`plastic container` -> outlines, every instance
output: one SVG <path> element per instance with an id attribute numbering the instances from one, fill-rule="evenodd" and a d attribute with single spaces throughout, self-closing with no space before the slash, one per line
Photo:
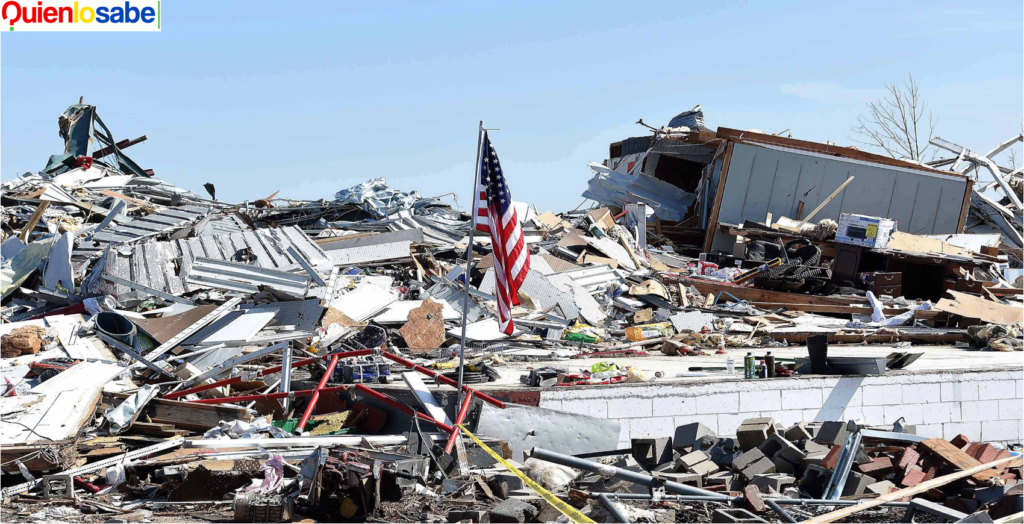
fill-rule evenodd
<path id="1" fill-rule="evenodd" d="M 628 327 L 624 330 L 626 338 L 632 341 L 640 341 L 653 339 L 663 337 L 670 337 L 674 335 L 675 331 L 673 327 L 670 323 L 654 323 Z"/>

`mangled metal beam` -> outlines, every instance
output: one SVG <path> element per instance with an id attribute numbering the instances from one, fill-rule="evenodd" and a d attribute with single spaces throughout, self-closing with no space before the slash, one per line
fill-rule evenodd
<path id="1" fill-rule="evenodd" d="M 1001 175 L 999 166 L 992 160 L 989 157 L 967 150 L 964 156 L 969 160 L 983 166 L 988 170 L 1010 200 L 1019 210 L 1024 210 L 1024 205 Z M 938 137 L 929 140 L 932 145 L 958 154 L 966 149 L 961 146 L 952 143 Z M 1021 137 L 1015 137 L 1013 141 L 1017 140 Z"/>

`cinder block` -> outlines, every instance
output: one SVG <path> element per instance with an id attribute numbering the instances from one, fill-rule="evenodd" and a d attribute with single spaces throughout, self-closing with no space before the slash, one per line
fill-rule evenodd
<path id="1" fill-rule="evenodd" d="M 740 491 L 744 484 L 739 475 L 729 471 L 720 471 L 709 475 L 704 480 L 704 484 L 708 486 L 721 485 L 726 486 L 725 491 Z"/>
<path id="2" fill-rule="evenodd" d="M 732 468 L 736 471 L 741 471 L 751 464 L 766 457 L 764 455 L 760 450 L 755 448 L 745 452 L 733 461 Z"/>
<path id="3" fill-rule="evenodd" d="M 777 455 L 772 461 L 775 466 L 776 473 L 781 473 L 785 474 L 794 475 L 797 473 L 797 464 L 794 464 Z"/>
<path id="4" fill-rule="evenodd" d="M 845 482 L 843 491 L 841 495 L 843 497 L 857 496 L 865 493 L 867 486 L 876 483 L 876 479 L 857 472 L 851 471 L 847 477 Z"/>
<path id="5" fill-rule="evenodd" d="M 815 436 L 813 440 L 819 444 L 828 445 L 842 445 L 845 441 L 849 433 L 846 422 L 836 421 L 827 421 L 822 424 L 821 428 Z"/>
<path id="6" fill-rule="evenodd" d="M 826 453 L 832 448 L 826 445 L 820 444 L 811 440 L 807 440 L 803 442 L 803 448 L 808 454 L 813 453 Z"/>
<path id="7" fill-rule="evenodd" d="M 802 464 L 805 468 L 812 465 L 820 466 L 822 462 L 827 455 L 827 452 L 816 452 L 807 454 L 802 461 Z"/>
<path id="8" fill-rule="evenodd" d="M 813 437 L 806 427 L 806 422 L 798 422 L 785 431 L 784 435 L 787 440 L 791 442 L 799 442 L 799 441 L 812 439 Z"/>
<path id="9" fill-rule="evenodd" d="M 812 498 L 820 498 L 823 496 L 825 487 L 833 472 L 816 465 L 809 465 L 805 471 L 803 476 L 800 480 L 799 486 L 802 491 L 806 493 Z"/>
<path id="10" fill-rule="evenodd" d="M 794 447 L 790 442 L 776 433 L 766 437 L 766 438 L 758 447 L 766 457 L 774 457 L 777 452 L 787 447 Z"/>
<path id="11" fill-rule="evenodd" d="M 636 438 L 632 439 L 632 455 L 638 463 L 649 469 L 672 461 L 673 455 L 672 441 L 671 437 L 663 437 L 659 438 Z"/>
<path id="12" fill-rule="evenodd" d="M 698 464 L 709 460 L 708 454 L 703 451 L 693 451 L 693 452 L 683 455 L 678 459 L 676 461 L 677 466 L 682 469 L 687 470 Z"/>
<path id="13" fill-rule="evenodd" d="M 491 522 L 500 523 L 522 523 L 532 519 L 537 516 L 538 512 L 537 508 L 533 505 L 518 499 L 510 498 L 493 507 L 488 513 Z"/>
<path id="14" fill-rule="evenodd" d="M 771 474 L 764 474 L 756 475 L 752 478 L 750 483 L 758 487 L 762 493 L 768 493 L 772 491 L 778 493 L 782 493 L 785 487 L 789 486 L 794 484 L 796 479 L 792 476 L 780 473 L 773 473 Z"/>
<path id="15" fill-rule="evenodd" d="M 694 422 L 677 427 L 675 433 L 673 440 L 673 446 L 678 450 L 691 447 L 702 437 L 706 435 L 716 436 L 712 430 L 703 424 L 698 422 Z"/>
<path id="16" fill-rule="evenodd" d="M 774 462 L 767 458 L 763 458 L 749 465 L 741 471 L 741 475 L 748 480 L 752 479 L 755 475 L 773 473 L 776 471 Z"/>
<path id="17" fill-rule="evenodd" d="M 691 467 L 687 469 L 688 472 L 696 474 L 701 476 L 705 476 L 712 473 L 717 472 L 719 468 L 714 462 L 710 460 L 698 463 Z"/>
<path id="18" fill-rule="evenodd" d="M 739 427 L 736 432 L 741 448 L 746 451 L 757 447 L 767 439 L 769 434 L 769 430 L 774 431 L 774 427 L 763 424 L 744 424 Z"/>
<path id="19" fill-rule="evenodd" d="M 690 472 L 655 472 L 653 476 L 670 481 L 685 484 L 692 485 L 696 487 L 703 487 L 701 475 Z"/>

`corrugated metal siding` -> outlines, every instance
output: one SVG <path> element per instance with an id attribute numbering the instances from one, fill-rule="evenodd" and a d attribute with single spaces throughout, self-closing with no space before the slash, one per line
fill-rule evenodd
<path id="1" fill-rule="evenodd" d="M 384 261 L 405 258 L 409 258 L 411 254 L 411 242 L 406 241 L 383 244 L 332 250 L 324 252 L 335 265 L 350 265 L 368 262 Z"/>
<path id="2" fill-rule="evenodd" d="M 289 247 L 294 247 L 304 254 L 313 266 L 322 270 L 331 267 L 332 263 L 320 248 L 295 226 L 283 228 L 249 231 L 227 235 L 206 236 L 162 242 L 151 241 L 133 246 L 111 247 L 104 259 L 104 272 L 163 291 L 178 295 L 197 287 L 183 283 L 182 276 L 187 275 L 196 258 L 207 258 L 234 262 L 239 251 L 250 249 L 257 259 L 251 265 L 262 268 L 289 271 L 301 268 L 287 252 Z M 129 288 L 119 285 L 115 286 L 101 280 L 93 283 L 93 290 L 102 293 L 127 293 Z M 176 270 L 175 261 L 180 266 Z"/>

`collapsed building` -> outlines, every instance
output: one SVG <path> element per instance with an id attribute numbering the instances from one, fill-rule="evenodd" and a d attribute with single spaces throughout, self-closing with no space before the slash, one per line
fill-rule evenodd
<path id="1" fill-rule="evenodd" d="M 582 195 L 596 203 L 589 209 L 556 213 L 515 202 L 532 259 L 509 336 L 497 329 L 493 255 L 487 238 L 469 243 L 470 217 L 437 198 L 390 188 L 382 177 L 337 192 L 331 199 L 297 200 L 275 194 L 240 203 L 218 201 L 215 183 L 203 186 L 209 199 L 160 179 L 125 152 L 147 138 L 117 139 L 92 106 L 79 101 L 57 119 L 64 148 L 41 169 L 3 182 L 0 440 L 4 520 L 156 520 L 474 522 L 729 522 L 877 520 L 989 522 L 1021 517 L 1023 404 L 1020 171 L 999 166 L 991 158 L 1024 137 L 1018 136 L 983 155 L 936 138 L 955 157 L 924 164 L 750 130 L 707 128 L 699 105 L 646 135 L 615 142 Z M 996 178 L 983 186 L 979 169 Z"/>

